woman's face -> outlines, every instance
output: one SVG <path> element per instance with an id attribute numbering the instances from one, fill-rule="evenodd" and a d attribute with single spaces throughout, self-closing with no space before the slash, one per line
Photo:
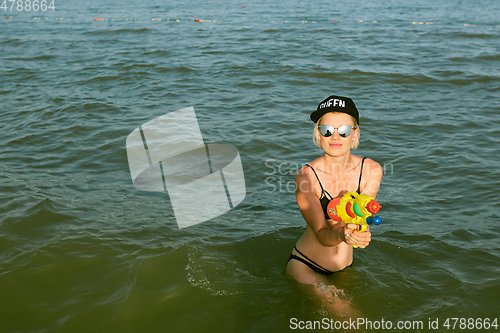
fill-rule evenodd
<path id="1" fill-rule="evenodd" d="M 333 113 L 329 112 L 331 113 L 326 113 L 318 124 L 318 126 L 325 125 L 332 125 L 335 129 L 333 135 L 329 137 L 324 137 L 319 130 L 319 141 L 322 148 L 328 155 L 335 156 L 340 156 L 350 151 L 350 147 L 352 142 L 356 139 L 358 134 L 358 130 L 351 130 L 351 133 L 345 138 L 340 136 L 338 132 L 338 127 L 345 125 L 349 126 L 354 127 L 354 122 L 351 116 L 347 114 L 343 113 Z"/>

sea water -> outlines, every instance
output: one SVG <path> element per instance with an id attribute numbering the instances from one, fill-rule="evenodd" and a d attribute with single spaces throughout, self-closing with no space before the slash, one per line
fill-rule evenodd
<path id="1" fill-rule="evenodd" d="M 295 201 L 293 179 L 297 170 L 323 153 L 312 144 L 310 114 L 321 100 L 332 94 L 352 97 L 360 111 L 361 147 L 352 153 L 374 159 L 385 169 L 377 199 L 382 205 L 382 224 L 371 228 L 373 238 L 368 248 L 354 250 L 354 266 L 334 276 L 333 283 L 367 321 L 394 323 L 377 331 L 409 331 L 396 327 L 399 321 L 415 332 L 431 331 L 437 319 L 441 332 L 448 318 L 457 318 L 455 330 L 472 317 L 473 329 L 500 316 L 499 167 L 498 146 L 500 138 L 500 7 L 497 0 L 464 1 L 283 1 L 275 3 L 267 1 L 63 1 L 54 0 L 55 9 L 31 11 L 7 1 L 0 18 L 0 189 L 0 332 L 294 332 L 293 324 L 334 319 L 283 273 L 287 258 L 306 226 Z M 164 114 L 193 105 L 205 144 L 230 144 L 239 150 L 246 184 L 245 200 L 228 212 L 195 226 L 178 229 L 168 193 L 139 191 L 132 183 L 125 142 L 135 128 Z M 357 331 L 376 331 L 362 325 Z M 329 326 L 322 331 L 342 331 Z"/>

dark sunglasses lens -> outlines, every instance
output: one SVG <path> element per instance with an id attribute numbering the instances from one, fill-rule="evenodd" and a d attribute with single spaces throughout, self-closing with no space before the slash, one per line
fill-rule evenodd
<path id="1" fill-rule="evenodd" d="M 333 135 L 333 131 L 334 131 L 333 127 L 329 125 L 323 125 L 319 126 L 321 134 L 325 137 L 329 137 Z"/>
<path id="2" fill-rule="evenodd" d="M 352 128 L 349 126 L 345 125 L 338 127 L 338 132 L 341 137 L 345 138 L 349 136 L 351 132 Z"/>

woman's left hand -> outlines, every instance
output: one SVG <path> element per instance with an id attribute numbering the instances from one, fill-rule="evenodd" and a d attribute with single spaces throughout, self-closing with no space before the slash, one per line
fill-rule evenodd
<path id="1" fill-rule="evenodd" d="M 359 232 L 357 231 L 358 225 L 354 224 L 347 224 L 345 229 L 349 229 L 346 233 L 345 237 L 346 239 L 346 243 L 349 245 L 354 245 L 359 247 L 360 248 L 364 248 L 369 245 L 369 244 L 371 240 L 371 233 L 369 229 L 369 226 L 367 226 L 367 230 L 364 232 Z"/>

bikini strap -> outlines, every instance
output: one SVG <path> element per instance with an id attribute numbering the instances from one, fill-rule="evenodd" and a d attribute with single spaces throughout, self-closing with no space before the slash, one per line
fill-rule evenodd
<path id="1" fill-rule="evenodd" d="M 366 158 L 367 157 L 363 157 L 361 165 L 360 176 L 359 175 L 358 187 L 356 191 L 359 195 L 360 193 L 360 185 L 362 177 L 363 168 L 364 162 Z"/>
<path id="2" fill-rule="evenodd" d="M 329 274 L 333 273 L 333 271 L 326 269 L 320 265 L 313 261 L 298 250 L 296 246 L 294 246 L 294 248 L 303 258 L 304 259 L 319 270 L 321 270 L 323 274 Z"/>
<path id="3" fill-rule="evenodd" d="M 330 198 L 331 200 L 332 198 L 332 196 L 324 189 L 318 176 L 315 170 L 311 165 L 307 164 L 304 164 L 307 166 L 311 168 L 315 175 L 321 188 L 323 194 L 326 193 Z"/>

